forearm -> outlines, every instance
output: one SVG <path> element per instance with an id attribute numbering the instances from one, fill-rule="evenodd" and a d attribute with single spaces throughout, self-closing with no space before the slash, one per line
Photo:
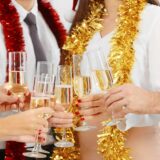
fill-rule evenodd
<path id="1" fill-rule="evenodd" d="M 149 113 L 154 114 L 160 114 L 160 92 L 153 92 L 153 98 L 152 102 L 153 100 L 153 105 L 150 109 Z"/>
<path id="2" fill-rule="evenodd" d="M 0 140 L 5 140 L 8 135 L 7 134 L 9 131 L 8 132 L 5 126 L 8 124 L 5 124 L 5 122 L 4 118 L 1 118 L 0 121 Z"/>

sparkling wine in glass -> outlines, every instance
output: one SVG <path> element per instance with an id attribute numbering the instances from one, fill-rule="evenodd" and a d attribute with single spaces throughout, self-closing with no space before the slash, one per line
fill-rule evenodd
<path id="1" fill-rule="evenodd" d="M 92 70 L 92 75 L 95 83 L 98 89 L 99 87 L 100 91 L 106 93 L 108 89 L 110 89 L 113 85 L 114 84 L 112 72 L 111 67 L 110 67 L 106 57 L 105 58 L 104 50 L 103 52 L 102 48 L 100 48 L 96 50 L 92 50 L 92 51 L 87 53 L 88 60 L 91 68 Z M 117 120 L 112 117 L 112 121 L 109 122 L 105 125 L 110 126 L 116 125 L 121 122 L 119 121 L 121 120 Z"/>
<path id="2" fill-rule="evenodd" d="M 30 105 L 30 109 L 32 109 L 44 107 L 50 107 L 51 105 L 51 96 L 50 87 L 51 83 L 54 83 L 52 77 L 52 76 L 42 74 L 41 76 L 36 76 L 35 79 L 34 88 L 32 93 Z M 27 152 L 22 154 L 27 157 L 38 158 L 45 158 L 46 156 L 47 155 L 41 153 L 45 153 L 48 154 L 48 151 L 46 151 L 41 148 L 41 144 L 39 140 L 39 135 L 37 134 L 34 136 L 36 137 L 36 141 L 34 146 L 33 149 L 27 149 L 32 151 L 31 152 Z M 44 113 L 43 115 L 39 115 L 46 119 L 48 119 L 51 115 Z"/>
<path id="3" fill-rule="evenodd" d="M 76 76 L 75 74 L 74 79 L 74 90 L 75 94 L 79 97 L 82 97 L 86 95 L 89 95 L 91 91 L 91 80 L 90 76 L 85 76 L 87 75 L 83 76 Z"/>
<path id="4" fill-rule="evenodd" d="M 72 94 L 72 66 L 62 65 L 58 67 L 56 79 L 55 86 L 55 96 L 56 104 L 59 104 L 65 107 L 65 112 L 69 112 L 72 102 L 73 95 Z M 66 131 L 67 130 L 63 129 L 62 134 L 62 138 L 61 140 L 54 143 L 55 146 L 58 147 L 70 147 L 74 146 L 74 144 L 66 139 Z"/>
<path id="5" fill-rule="evenodd" d="M 48 92 L 52 93 L 51 94 L 51 101 L 55 101 L 54 91 L 55 87 L 55 77 L 57 69 L 57 67 L 55 67 L 55 66 L 52 62 L 44 61 L 40 61 L 37 63 L 37 67 L 36 76 L 43 76 L 47 75 L 48 78 L 48 75 L 51 79 L 51 83 L 49 84 L 48 82 L 48 89 L 47 87 Z"/>
<path id="6" fill-rule="evenodd" d="M 112 87 L 113 83 L 113 79 L 112 77 L 111 70 L 108 68 L 104 69 L 105 70 L 101 69 L 96 69 L 92 71 L 92 73 L 93 77 L 96 82 L 96 85 L 102 90 L 100 91 L 105 91 Z"/>
<path id="7" fill-rule="evenodd" d="M 37 93 L 45 93 L 45 95 L 49 95 L 44 97 L 46 98 L 47 100 L 47 96 L 49 98 L 50 104 L 54 103 L 55 98 L 54 97 L 54 88 L 55 82 L 54 84 L 55 80 L 55 72 L 56 68 L 52 62 L 44 61 L 39 61 L 37 64 L 36 77 L 35 81 L 40 81 L 37 83 L 35 83 L 34 89 L 36 92 Z M 39 152 L 48 154 L 51 153 L 47 151 L 43 149 L 42 149 L 41 145 L 39 145 Z M 30 148 L 26 150 L 32 151 L 34 149 Z M 36 97 L 39 99 L 41 98 Z M 31 100 L 32 102 L 32 97 Z M 41 100 L 36 100 L 39 101 Z"/>
<path id="8" fill-rule="evenodd" d="M 9 74 L 8 77 L 8 81 L 5 87 L 6 87 L 7 91 L 8 89 L 12 95 L 15 95 L 19 97 L 19 98 L 23 97 L 25 92 L 26 92 L 27 88 L 26 81 L 26 70 L 27 56 L 25 52 L 9 52 L 9 60 L 8 62 L 9 66 L 8 70 Z M 20 111 L 20 108 L 17 110 L 15 111 Z"/>
<path id="9" fill-rule="evenodd" d="M 80 98 L 84 96 L 86 96 L 90 94 L 91 92 L 91 71 L 89 67 L 88 60 L 83 58 L 81 55 L 73 55 L 73 69 L 74 85 L 74 91 L 76 95 Z M 92 126 L 87 123 L 86 121 L 83 121 L 80 125 L 75 128 L 74 129 L 74 130 L 79 131 L 87 131 L 92 130 L 96 128 L 96 126 Z M 85 108 L 87 107 L 86 105 Z"/>

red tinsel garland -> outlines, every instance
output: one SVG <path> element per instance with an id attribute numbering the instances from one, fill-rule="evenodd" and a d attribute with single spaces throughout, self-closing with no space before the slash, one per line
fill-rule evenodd
<path id="1" fill-rule="evenodd" d="M 23 34 L 22 28 L 19 22 L 19 16 L 14 6 L 10 5 L 10 0 L 0 0 L 0 21 L 3 27 L 3 31 L 4 35 L 5 43 L 7 51 L 7 59 L 8 57 L 9 52 L 18 51 L 24 51 L 25 49 Z M 6 145 L 6 150 L 5 154 L 6 154 L 5 160 L 25 160 L 25 159 L 22 155 L 22 154 L 25 150 L 25 145 L 24 143 L 12 142 L 7 142 Z M 8 74 L 6 77 L 6 81 L 8 81 Z M 8 72 L 8 65 L 7 67 L 7 74 Z"/>
<path id="2" fill-rule="evenodd" d="M 7 57 L 9 57 L 9 52 L 18 51 L 24 51 L 25 49 L 23 34 L 22 28 L 20 23 L 19 22 L 19 15 L 18 15 L 16 10 L 14 6 L 10 5 L 10 0 L 0 0 L 0 21 L 3 27 L 3 31 L 5 40 L 5 43 L 7 51 Z M 6 81 L 8 81 L 8 75 L 6 78 Z M 8 65 L 7 67 L 7 74 L 8 72 Z"/>
<path id="3" fill-rule="evenodd" d="M 23 30 L 19 20 L 19 16 L 17 11 L 15 7 L 11 4 L 11 0 L 0 0 L 0 22 L 2 25 L 7 53 L 7 57 L 8 59 L 8 54 L 9 52 L 18 51 L 25 51 L 25 46 L 23 34 Z M 49 2 L 46 2 L 42 0 L 38 0 L 39 11 L 41 12 L 46 22 L 50 28 L 57 40 L 59 47 L 61 48 L 64 43 L 65 42 L 67 33 L 63 25 L 60 21 L 59 15 L 58 15 Z M 25 158 L 22 154 L 25 150 L 25 145 L 24 143 L 12 142 L 7 142 L 6 147 L 6 155 L 5 160 L 25 160 Z M 7 67 L 7 74 L 8 72 L 8 65 Z M 9 79 L 7 75 L 6 80 Z"/>
<path id="4" fill-rule="evenodd" d="M 60 48 L 62 47 L 66 39 L 67 32 L 66 31 L 63 25 L 60 21 L 60 20 L 59 16 L 55 10 L 49 2 L 46 2 L 42 0 L 38 0 L 38 6 L 39 10 L 42 14 L 46 22 L 50 28 L 57 40 L 59 47 Z"/>
<path id="5" fill-rule="evenodd" d="M 7 142 L 6 147 L 5 156 L 5 160 L 25 160 L 25 156 L 24 158 L 23 154 L 25 151 L 25 145 L 24 143 L 12 142 Z"/>
<path id="6" fill-rule="evenodd" d="M 76 5 L 77 7 L 78 0 L 73 0 L 73 5 L 72 10 L 76 11 L 74 10 L 76 10 Z"/>

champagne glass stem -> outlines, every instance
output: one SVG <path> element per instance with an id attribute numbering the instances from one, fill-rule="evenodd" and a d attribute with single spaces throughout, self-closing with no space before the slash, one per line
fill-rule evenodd
<path id="1" fill-rule="evenodd" d="M 39 141 L 39 135 L 37 133 L 35 136 L 35 144 L 32 151 L 35 152 L 39 152 L 39 144 L 40 146 Z"/>
<path id="2" fill-rule="evenodd" d="M 67 129 L 63 128 L 62 135 L 62 140 L 65 141 L 66 141 L 66 130 Z"/>
<path id="3" fill-rule="evenodd" d="M 83 121 L 82 124 L 82 126 L 88 126 L 88 123 L 85 121 Z"/>
<path id="4" fill-rule="evenodd" d="M 106 125 L 109 126 L 114 126 L 120 123 L 122 121 L 119 119 L 115 119 L 113 115 L 114 115 L 114 111 L 112 111 L 112 119 L 109 123 L 108 121 Z"/>
<path id="5" fill-rule="evenodd" d="M 30 151 L 32 152 L 26 152 L 22 154 L 27 157 L 36 158 L 36 159 L 39 158 L 46 158 L 46 155 L 39 153 L 41 150 L 41 144 L 39 142 L 39 134 L 36 134 L 35 137 L 35 144 L 32 150 Z"/>
<path id="6" fill-rule="evenodd" d="M 57 72 L 55 87 L 55 94 L 56 104 L 60 104 L 60 105 L 64 106 L 64 107 L 66 111 L 63 112 L 67 112 L 70 107 L 72 102 L 73 95 L 72 94 L 72 68 L 71 66 L 67 66 L 63 65 L 65 66 L 59 66 Z M 56 147 L 63 147 L 61 148 L 69 147 L 73 147 L 74 145 L 74 143 L 66 140 L 66 130 L 63 128 L 61 133 L 62 139 L 54 143 Z"/>

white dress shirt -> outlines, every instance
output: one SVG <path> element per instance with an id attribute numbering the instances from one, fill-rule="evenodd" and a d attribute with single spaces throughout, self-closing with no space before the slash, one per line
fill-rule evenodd
<path id="1" fill-rule="evenodd" d="M 43 18 L 40 12 L 38 11 L 37 0 L 35 0 L 35 2 L 34 6 L 30 12 L 32 12 L 36 17 L 38 32 L 40 40 L 46 54 L 47 60 L 54 63 L 55 67 L 59 64 L 60 58 L 57 42 L 54 36 Z M 12 0 L 12 5 L 14 5 L 20 17 L 20 24 L 22 25 L 23 33 L 25 44 L 25 48 L 27 55 L 27 71 L 26 75 L 27 79 L 27 83 L 30 90 L 32 89 L 34 75 L 35 73 L 35 64 L 36 60 L 35 59 L 35 55 L 33 46 L 29 31 L 29 29 L 27 25 L 24 21 L 25 18 L 29 12 L 27 11 L 19 4 L 14 0 Z M 6 74 L 7 58 L 6 56 L 7 54 L 2 27 L 0 23 L 0 84 L 3 84 L 5 81 Z M 12 113 L 0 113 L 0 117 L 5 116 Z M 4 144 L 3 146 L 1 142 L 0 144 L 0 148 L 4 148 Z"/>
<path id="2" fill-rule="evenodd" d="M 68 32 L 72 24 L 72 22 L 76 13 L 76 12 L 72 10 L 73 4 L 73 0 L 67 0 L 67 3 L 66 0 L 51 0 L 51 2 L 53 6 L 59 14 L 60 16 L 61 21 L 62 21 L 65 26 L 65 27 L 67 30 Z M 77 10 L 78 5 L 77 3 L 76 10 Z"/>
<path id="3" fill-rule="evenodd" d="M 57 66 L 59 62 L 60 58 L 59 52 L 57 52 L 58 48 L 57 42 L 54 36 L 43 18 L 41 14 L 38 10 L 37 3 L 37 1 L 35 1 L 35 4 L 31 11 L 36 17 L 37 24 L 39 37 L 42 45 L 46 54 L 47 58 L 47 60 L 52 62 Z M 32 88 L 32 77 L 34 76 L 35 72 L 35 55 L 33 46 L 29 31 L 29 29 L 27 25 L 24 21 L 25 18 L 29 12 L 27 11 L 20 5 L 14 0 L 12 2 L 12 4 L 15 6 L 20 17 L 20 24 L 22 25 L 23 33 L 25 44 L 25 48 L 27 55 L 27 82 L 30 89 Z M 0 84 L 3 84 L 5 80 L 6 72 L 6 66 L 7 62 L 6 55 L 6 50 L 3 32 L 1 24 L 0 26 L 0 71 Z"/>
<path id="4" fill-rule="evenodd" d="M 141 21 L 139 27 L 139 32 L 134 43 L 135 55 L 135 62 L 132 71 L 131 76 L 134 84 L 145 89 L 155 91 L 160 91 L 160 36 L 160 8 L 156 6 L 148 4 L 144 10 L 141 15 Z M 124 122 L 117 126 L 122 130 L 127 130 L 133 127 L 139 127 L 157 125 L 160 120 L 160 115 L 142 115 L 128 114 L 126 117 L 126 122 Z M 101 48 L 105 50 L 106 56 L 106 60 L 110 52 L 111 43 L 110 42 L 113 35 L 115 31 L 112 31 L 112 32 L 103 37 L 101 37 L 100 33 L 96 33 L 93 38 L 90 42 L 87 49 L 88 52 L 92 50 L 93 51 L 92 62 L 96 61 L 96 59 L 94 55 L 95 54 L 94 49 Z M 94 84 L 94 92 L 99 92 L 99 90 Z M 84 56 L 85 58 L 87 53 L 87 51 Z"/>

